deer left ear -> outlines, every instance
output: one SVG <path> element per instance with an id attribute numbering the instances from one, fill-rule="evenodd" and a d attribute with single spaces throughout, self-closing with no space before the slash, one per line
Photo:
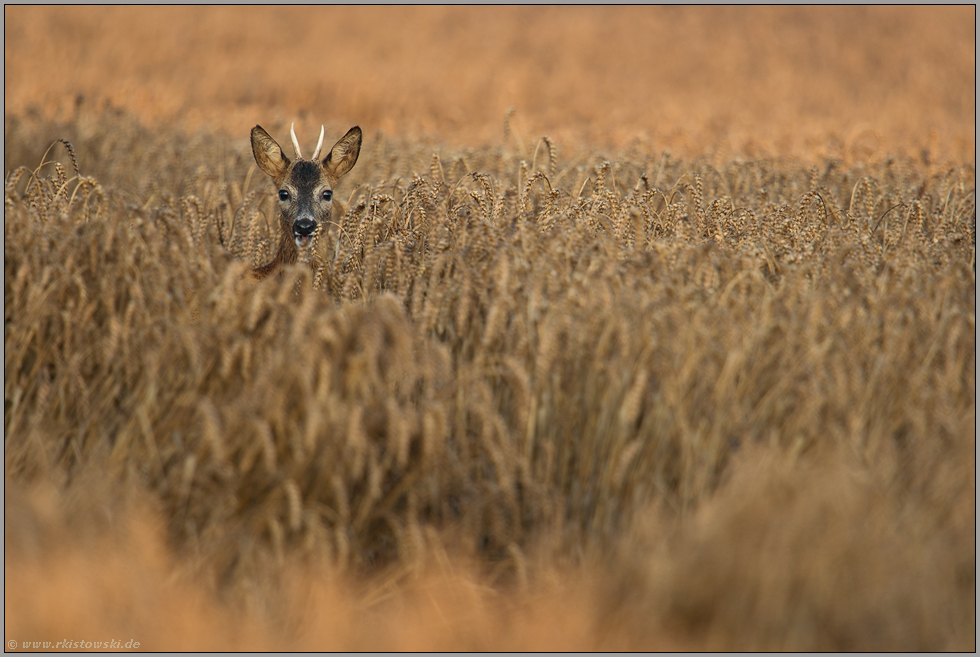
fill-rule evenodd
<path id="1" fill-rule="evenodd" d="M 277 181 L 287 169 L 290 162 L 283 153 L 281 148 L 278 144 L 264 129 L 257 125 L 251 130 L 251 140 L 253 155 L 259 168 Z"/>
<path id="2" fill-rule="evenodd" d="M 362 133 L 359 127 L 355 126 L 348 131 L 346 135 L 337 142 L 322 162 L 323 166 L 331 176 L 338 178 L 349 172 L 357 161 L 362 141 Z"/>

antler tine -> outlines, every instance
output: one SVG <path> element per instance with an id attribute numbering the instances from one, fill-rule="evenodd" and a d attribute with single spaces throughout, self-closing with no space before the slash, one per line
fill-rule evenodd
<path id="1" fill-rule="evenodd" d="M 301 152 L 297 137 L 294 130 L 294 124 L 291 124 L 291 129 L 290 131 L 292 143 L 295 151 L 296 159 L 302 159 Z"/>
<path id="2" fill-rule="evenodd" d="M 321 124 L 321 131 L 317 145 L 311 159 L 314 161 L 318 159 L 323 142 L 324 134 L 324 128 Z"/>

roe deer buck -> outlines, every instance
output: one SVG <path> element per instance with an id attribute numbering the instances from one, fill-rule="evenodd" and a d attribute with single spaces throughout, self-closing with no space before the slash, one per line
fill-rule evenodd
<path id="1" fill-rule="evenodd" d="M 332 148 L 322 161 L 318 160 L 325 132 L 322 126 L 318 143 L 310 160 L 303 159 L 295 132 L 292 126 L 290 132 L 296 159 L 292 161 L 286 157 L 279 145 L 262 127 L 257 125 L 251 130 L 251 142 L 254 157 L 259 168 L 271 177 L 278 190 L 280 239 L 277 251 L 271 262 L 253 269 L 252 274 L 257 280 L 281 272 L 283 265 L 301 262 L 312 266 L 312 245 L 314 236 L 323 224 L 330 220 L 333 187 L 337 184 L 338 179 L 350 171 L 357 161 L 363 136 L 359 127 L 353 127 Z"/>

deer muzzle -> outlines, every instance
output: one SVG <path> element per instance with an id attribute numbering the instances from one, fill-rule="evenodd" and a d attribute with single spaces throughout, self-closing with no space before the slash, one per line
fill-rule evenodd
<path id="1" fill-rule="evenodd" d="M 293 222 L 293 234 L 296 245 L 300 248 L 305 248 L 309 247 L 316 232 L 317 228 L 317 223 L 313 219 L 306 217 L 302 217 Z"/>

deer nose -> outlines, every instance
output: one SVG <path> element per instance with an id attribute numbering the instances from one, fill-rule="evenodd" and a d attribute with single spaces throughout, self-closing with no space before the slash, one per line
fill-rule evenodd
<path id="1" fill-rule="evenodd" d="M 316 231 L 316 222 L 310 219 L 304 218 L 296 221 L 293 225 L 293 232 L 296 237 L 309 237 Z"/>

